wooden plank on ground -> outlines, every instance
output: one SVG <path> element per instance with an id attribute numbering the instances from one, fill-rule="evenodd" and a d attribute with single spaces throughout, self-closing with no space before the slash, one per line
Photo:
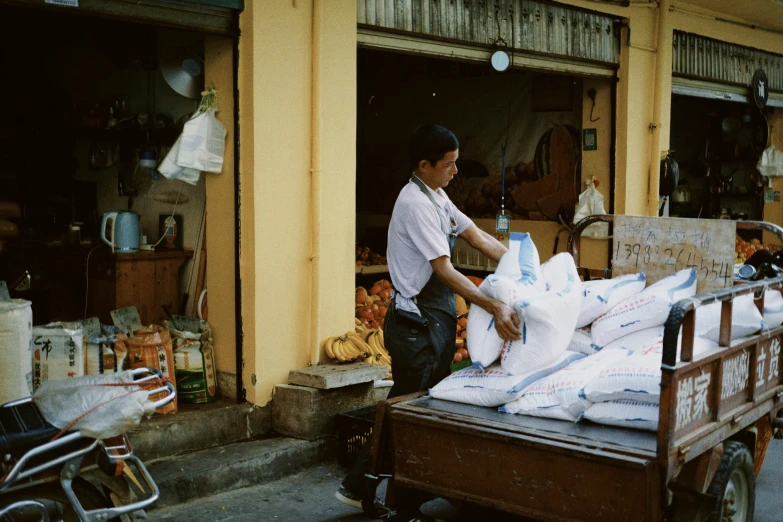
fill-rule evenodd
<path id="1" fill-rule="evenodd" d="M 698 277 L 697 293 L 727 288 L 733 284 L 733 271 L 735 250 L 736 225 L 734 221 L 678 218 L 657 218 L 633 216 L 616 216 L 614 228 L 614 251 L 612 266 L 614 276 L 642 272 L 646 273 L 648 285 L 686 268 L 695 268 Z"/>

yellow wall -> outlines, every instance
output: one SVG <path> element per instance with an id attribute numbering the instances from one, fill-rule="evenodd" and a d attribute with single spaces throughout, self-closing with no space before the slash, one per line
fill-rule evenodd
<path id="1" fill-rule="evenodd" d="M 212 327 L 217 370 L 223 372 L 236 373 L 235 343 L 235 244 L 234 235 L 235 225 L 234 198 L 235 192 L 234 169 L 234 129 L 233 40 L 225 37 L 205 36 L 205 85 L 215 85 L 218 92 L 219 119 L 226 126 L 227 132 L 223 170 L 220 174 L 203 173 L 206 178 L 207 209 L 206 220 L 206 245 L 208 261 L 204 288 L 208 288 L 209 320 Z M 235 390 L 223 390 L 228 395 L 234 397 Z"/>
<path id="2" fill-rule="evenodd" d="M 245 383 L 248 401 L 266 404 L 274 385 L 286 381 L 287 371 L 318 361 L 320 340 L 351 327 L 353 275 L 351 255 L 355 230 L 356 40 L 356 2 L 351 0 L 298 0 L 294 2 L 249 2 L 241 18 L 240 66 L 241 182 L 241 250 Z M 671 36 L 676 29 L 774 52 L 783 50 L 783 36 L 716 20 L 716 15 L 679 1 L 650 2 L 634 0 L 628 8 L 583 0 L 565 0 L 561 3 L 617 15 L 630 25 L 632 31 L 623 30 L 617 86 L 615 212 L 639 215 L 654 214 L 656 194 L 649 195 L 658 173 L 655 169 L 661 151 L 669 148 L 671 83 Z M 584 125 L 599 128 L 599 150 L 583 156 L 583 175 L 597 175 L 607 197 L 610 120 L 602 111 L 602 120 Z M 532 232 L 542 254 L 551 252 L 558 224 L 515 223 Z M 610 85 L 587 79 L 583 91 L 594 85 L 598 92 L 598 107 L 608 107 Z M 606 264 L 602 247 L 596 247 L 590 266 Z M 659 4 L 672 5 L 659 26 Z M 585 102 L 585 118 L 589 116 L 589 103 Z M 565 249 L 564 233 L 559 250 Z"/>
<path id="3" fill-rule="evenodd" d="M 242 160 L 242 218 L 251 221 L 252 233 L 243 231 L 241 258 L 243 266 L 253 265 L 252 282 L 243 275 L 243 307 L 245 366 L 248 400 L 260 405 L 269 401 L 274 385 L 286 382 L 289 370 L 318 362 L 321 339 L 352 328 L 354 275 L 352 254 L 355 230 L 355 177 L 356 3 L 346 0 L 319 1 L 314 14 L 314 0 L 256 3 L 242 14 L 243 27 L 251 26 L 251 45 L 241 47 L 242 84 L 253 103 L 240 116 L 243 150 L 253 149 L 252 161 Z M 244 183 L 252 177 L 252 187 Z M 244 134 L 249 128 L 253 138 Z"/>

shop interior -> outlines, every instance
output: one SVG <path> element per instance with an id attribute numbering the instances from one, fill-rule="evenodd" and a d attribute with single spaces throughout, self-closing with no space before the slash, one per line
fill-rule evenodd
<path id="1" fill-rule="evenodd" d="M 669 216 L 708 219 L 760 220 L 765 219 L 764 212 L 766 181 L 759 174 L 756 167 L 762 152 L 767 147 L 768 119 L 774 115 L 774 108 L 769 108 L 763 113 L 753 105 L 733 102 L 677 95 L 673 95 L 671 114 L 671 149 L 679 167 L 679 182 L 670 198 Z"/>
<path id="2" fill-rule="evenodd" d="M 495 72 L 488 63 L 474 63 L 359 48 L 358 57 L 357 192 L 357 273 L 371 276 L 386 269 L 375 265 L 385 263 L 386 231 L 396 197 L 410 177 L 411 170 L 407 154 L 407 140 L 412 130 L 423 123 L 436 122 L 452 130 L 460 141 L 459 173 L 445 190 L 456 206 L 490 232 L 494 232 L 495 216 L 501 212 L 502 195 L 505 187 L 504 210 L 515 224 L 526 222 L 558 222 L 572 220 L 577 195 L 582 191 L 581 152 L 583 97 L 582 79 L 576 76 L 552 75 L 518 69 Z M 357 282 L 369 282 L 366 277 L 357 276 Z M 505 181 L 500 177 L 505 162 Z M 466 263 L 461 268 L 473 267 L 474 263 Z M 562 134 L 553 133 L 558 127 Z"/>
<path id="3" fill-rule="evenodd" d="M 7 76 L 5 114 L 0 132 L 4 144 L 0 172 L 0 280 L 7 280 L 11 296 L 32 301 L 34 325 L 99 316 L 102 322 L 111 325 L 109 311 L 134 302 L 145 325 L 165 318 L 162 304 L 173 314 L 190 314 L 203 284 L 203 263 L 199 263 L 204 240 L 206 191 L 203 173 L 195 185 L 162 177 L 155 168 L 180 134 L 185 121 L 198 108 L 203 86 L 204 37 L 201 33 L 103 19 L 9 8 L 4 13 L 0 42 L 13 53 L 4 53 Z M 108 235 L 118 249 L 137 226 L 141 252 L 116 255 L 100 237 Z M 135 212 L 108 220 L 102 229 L 103 218 L 108 212 Z M 155 263 L 136 264 L 142 257 Z M 183 63 L 192 67 L 185 75 Z"/>

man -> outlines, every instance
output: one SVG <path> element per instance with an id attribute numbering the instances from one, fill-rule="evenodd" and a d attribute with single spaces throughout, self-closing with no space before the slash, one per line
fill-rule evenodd
<path id="1" fill-rule="evenodd" d="M 389 398 L 429 389 L 448 375 L 455 351 L 456 313 L 455 293 L 492 314 L 497 331 L 501 338 L 512 341 L 520 338 L 518 315 L 512 308 L 479 292 L 475 285 L 453 267 L 450 259 L 456 237 L 461 237 L 472 246 L 497 262 L 508 249 L 492 236 L 481 230 L 453 204 L 443 190 L 458 172 L 456 164 L 459 154 L 459 143 L 452 131 L 437 125 L 424 125 L 415 130 L 410 139 L 410 155 L 414 171 L 409 183 L 401 190 L 394 207 L 388 233 L 387 256 L 392 283 L 396 290 L 385 319 L 384 339 L 392 360 L 393 385 Z M 344 503 L 361 509 L 361 493 L 364 487 L 365 463 L 370 450 L 368 443 L 335 496 Z"/>

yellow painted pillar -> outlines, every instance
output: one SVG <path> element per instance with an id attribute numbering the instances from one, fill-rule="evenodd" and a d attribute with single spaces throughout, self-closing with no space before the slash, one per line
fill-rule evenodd
<path id="1" fill-rule="evenodd" d="M 233 39 L 219 36 L 205 36 L 205 85 L 215 85 L 218 92 L 218 118 L 227 130 L 223 168 L 220 174 L 203 173 L 206 178 L 206 248 L 208 261 L 206 269 L 205 287 L 208 291 L 210 307 L 209 320 L 212 327 L 216 362 L 222 395 L 235 398 L 236 392 L 236 375 L 235 256 L 235 185 L 234 170 L 235 166 L 234 145 L 234 92 Z M 200 297 L 196 295 L 192 298 L 196 300 Z"/>
<path id="2" fill-rule="evenodd" d="M 274 385 L 286 382 L 290 370 L 318 362 L 322 338 L 352 329 L 354 273 L 353 252 L 355 229 L 356 51 L 356 3 L 351 0 L 299 0 L 295 2 L 255 2 L 241 15 L 242 39 L 240 46 L 241 209 L 242 225 L 241 270 L 243 294 L 244 373 L 248 401 L 261 405 L 269 401 Z"/>

